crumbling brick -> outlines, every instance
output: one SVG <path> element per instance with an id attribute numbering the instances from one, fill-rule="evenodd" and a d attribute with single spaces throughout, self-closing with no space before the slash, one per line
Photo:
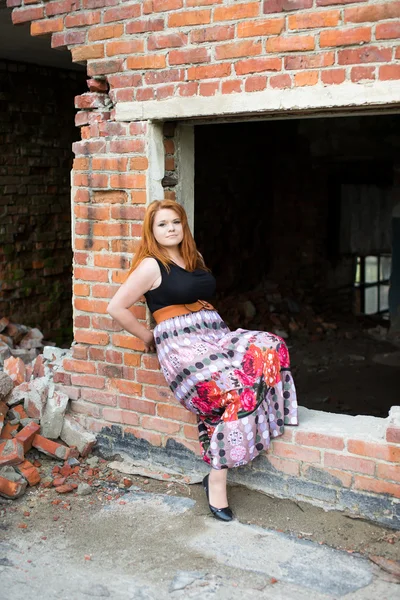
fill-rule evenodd
<path id="1" fill-rule="evenodd" d="M 38 434 L 33 439 L 32 446 L 45 454 L 59 459 L 66 460 L 69 456 L 70 451 L 68 447 L 65 446 L 48 439 Z"/>
<path id="2" fill-rule="evenodd" d="M 19 427 L 19 424 L 12 424 L 8 421 L 4 426 L 2 430 L 0 435 L 0 439 L 7 440 L 13 439 L 16 435 Z"/>
<path id="3" fill-rule="evenodd" d="M 6 498 L 10 499 L 14 499 L 19 497 L 23 495 L 27 486 L 27 482 L 25 478 L 18 473 L 11 467 L 4 467 L 0 469 L 0 495 Z"/>
<path id="4" fill-rule="evenodd" d="M 9 375 L 9 377 L 13 380 L 14 386 L 22 384 L 25 380 L 25 365 L 21 359 L 22 358 L 16 358 L 12 356 L 4 361 L 4 372 Z"/>
<path id="5" fill-rule="evenodd" d="M 76 446 L 81 456 L 87 456 L 90 452 L 96 443 L 96 436 L 92 433 L 86 431 L 70 414 L 65 415 L 62 430 L 60 436 L 62 440 L 70 446 Z"/>
<path id="6" fill-rule="evenodd" d="M 32 463 L 26 460 L 19 464 L 15 466 L 16 471 L 20 473 L 28 482 L 29 486 L 33 486 L 40 482 L 41 477 L 39 471 Z"/>
<path id="7" fill-rule="evenodd" d="M 2 430 L 4 425 L 4 421 L 8 411 L 8 407 L 4 402 L 0 401 L 0 434 Z"/>
<path id="8" fill-rule="evenodd" d="M 24 409 L 29 417 L 41 419 L 46 405 L 48 392 L 48 384 L 45 378 L 39 378 L 26 385 L 29 385 L 29 391 L 24 400 Z"/>
<path id="9" fill-rule="evenodd" d="M 13 465 L 21 463 L 24 459 L 24 449 L 23 445 L 20 441 L 16 439 L 11 439 L 13 440 L 8 440 L 0 444 L 0 466 Z"/>
<path id="10" fill-rule="evenodd" d="M 34 437 L 37 435 L 40 430 L 40 426 L 36 423 L 32 421 L 29 425 L 25 426 L 21 431 L 17 433 L 16 438 L 18 441 L 22 443 L 24 448 L 24 452 L 27 453 L 31 449 Z"/>

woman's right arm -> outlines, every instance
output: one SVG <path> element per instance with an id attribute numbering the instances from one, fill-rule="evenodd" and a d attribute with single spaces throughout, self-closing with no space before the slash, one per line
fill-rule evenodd
<path id="1" fill-rule="evenodd" d="M 154 350 L 154 341 L 153 332 L 140 323 L 129 309 L 132 305 L 136 303 L 143 294 L 150 290 L 161 276 L 160 269 L 155 259 L 151 258 L 145 258 L 121 286 L 110 302 L 107 308 L 107 312 L 130 333 L 139 338 L 145 343 L 146 351 Z"/>

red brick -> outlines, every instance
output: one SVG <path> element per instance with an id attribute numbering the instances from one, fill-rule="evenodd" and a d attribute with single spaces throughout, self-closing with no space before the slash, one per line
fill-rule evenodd
<path id="1" fill-rule="evenodd" d="M 342 437 L 333 436 L 310 432 L 302 431 L 295 431 L 295 442 L 301 445 L 310 446 L 321 448 L 328 448 L 338 450 L 343 450 L 345 446 L 344 447 L 344 442 Z"/>
<path id="2" fill-rule="evenodd" d="M 111 388 L 116 389 L 124 394 L 139 396 L 141 395 L 142 387 L 139 383 L 123 379 L 112 379 L 108 381 Z"/>
<path id="3" fill-rule="evenodd" d="M 137 381 L 141 383 L 147 384 L 158 385 L 165 385 L 165 378 L 162 373 L 153 372 L 153 371 L 138 370 L 137 375 Z"/>
<path id="4" fill-rule="evenodd" d="M 94 45 L 88 45 L 76 47 L 71 49 L 72 57 L 73 62 L 77 62 L 82 61 L 103 58 L 104 56 L 104 44 L 96 44 Z"/>
<path id="5" fill-rule="evenodd" d="M 286 36 L 288 37 L 280 36 L 267 39 L 266 46 L 266 52 L 280 52 L 305 51 L 314 50 L 315 46 L 315 37 L 310 35 L 303 35 L 295 36 Z"/>
<path id="6" fill-rule="evenodd" d="M 223 63 L 219 64 L 193 67 L 188 69 L 187 76 L 189 80 L 195 80 L 211 78 L 217 78 L 229 76 L 231 72 L 231 64 L 227 63 Z"/>
<path id="7" fill-rule="evenodd" d="M 124 356 L 124 364 L 128 366 L 132 366 L 136 367 L 140 366 L 140 355 L 135 353 L 125 353 Z"/>
<path id="8" fill-rule="evenodd" d="M 0 445 L 0 467 L 8 465 L 15 465 L 21 463 L 24 459 L 24 448 L 22 443 L 20 440 L 13 438 L 15 439 L 3 441 Z"/>
<path id="9" fill-rule="evenodd" d="M 368 67 L 364 67 L 358 66 L 351 69 L 351 81 L 357 83 L 361 81 L 371 80 L 375 79 L 375 66 Z"/>
<path id="10" fill-rule="evenodd" d="M 9 410 L 7 405 L 4 402 L 0 401 L 0 430 L 1 432 L 1 427 L 4 422 L 6 416 L 8 411 Z"/>
<path id="11" fill-rule="evenodd" d="M 215 51 L 215 55 L 218 60 L 222 59 L 237 58 L 247 56 L 252 56 L 261 54 L 262 48 L 260 41 L 247 40 L 249 41 L 243 41 L 230 43 L 216 46 Z"/>
<path id="12" fill-rule="evenodd" d="M 164 402 L 177 403 L 173 395 L 170 391 L 168 387 L 161 387 L 145 386 L 143 394 L 145 398 L 159 402 Z"/>
<path id="13" fill-rule="evenodd" d="M 75 267 L 74 271 L 75 279 L 82 279 L 86 281 L 107 282 L 108 280 L 108 272 L 99 269 L 80 267 Z"/>
<path id="14" fill-rule="evenodd" d="M 376 26 L 375 35 L 376 39 L 394 39 L 400 37 L 400 22 L 389 23 L 381 24 Z"/>
<path id="15" fill-rule="evenodd" d="M 106 23 L 117 21 L 124 21 L 127 19 L 138 17 L 141 15 L 141 8 L 140 3 L 138 3 L 128 6 L 122 6 L 111 8 L 105 10 L 103 16 L 103 22 Z"/>
<path id="16" fill-rule="evenodd" d="M 381 444 L 369 442 L 365 442 L 360 440 L 354 440 L 350 439 L 347 444 L 348 451 L 351 453 L 369 457 L 390 462 L 395 462 L 400 463 L 400 446 L 398 446 L 387 444 Z"/>
<path id="17" fill-rule="evenodd" d="M 90 195 L 88 190 L 82 189 L 78 189 L 75 194 L 74 198 L 74 202 L 78 203 L 83 202 L 89 202 L 90 198 Z"/>
<path id="18" fill-rule="evenodd" d="M 71 450 L 67 447 L 58 443 L 48 439 L 38 434 L 33 439 L 32 446 L 38 450 L 49 456 L 64 460 L 68 459 Z"/>
<path id="19" fill-rule="evenodd" d="M 112 298 L 115 294 L 118 289 L 118 286 L 97 284 L 92 286 L 92 294 L 94 297 L 101 298 Z"/>
<path id="20" fill-rule="evenodd" d="M 354 488 L 357 489 L 373 492 L 379 494 L 386 494 L 394 496 L 400 499 L 400 485 L 398 484 L 386 482 L 371 478 L 356 475 L 355 478 Z"/>
<path id="21" fill-rule="evenodd" d="M 68 493 L 73 491 L 77 486 L 77 484 L 65 484 L 55 488 L 55 491 L 58 493 Z"/>
<path id="22" fill-rule="evenodd" d="M 11 12 L 11 16 L 13 24 L 18 24 L 36 20 L 41 19 L 45 16 L 44 13 L 44 8 L 42 5 L 41 7 L 23 8 L 16 8 Z"/>
<path id="23" fill-rule="evenodd" d="M 0 476 L 0 495 L 10 499 L 16 498 L 20 496 L 24 493 L 27 483 L 25 479 L 21 477 L 20 481 L 11 481 L 4 477 Z"/>
<path id="24" fill-rule="evenodd" d="M 386 431 L 386 440 L 393 443 L 400 444 L 400 427 L 392 426 L 389 425 Z M 399 59 L 400 57 L 400 51 L 399 53 Z"/>
<path id="25" fill-rule="evenodd" d="M 127 60 L 127 69 L 136 69 L 140 70 L 151 69 L 160 69 L 166 67 L 166 59 L 165 55 L 155 55 L 151 54 L 153 55 L 130 57 Z"/>
<path id="26" fill-rule="evenodd" d="M 122 41 L 114 41 L 106 43 L 106 56 L 125 55 L 140 53 L 144 52 L 144 40 L 124 40 Z"/>
<path id="27" fill-rule="evenodd" d="M 75 341 L 78 342 L 90 344 L 103 346 L 109 343 L 109 335 L 104 332 L 95 332 L 90 330 L 86 330 L 80 329 L 75 332 Z M 94 370 L 90 370 L 93 367 L 89 367 L 90 362 L 87 367 L 81 366 L 81 369 L 87 368 L 88 370 L 84 370 L 70 368 L 73 363 L 74 365 L 76 361 L 72 362 L 68 362 L 68 366 L 65 366 L 66 370 L 69 370 L 94 374 Z"/>
<path id="28" fill-rule="evenodd" d="M 88 348 L 83 345 L 77 344 L 72 347 L 73 354 L 73 358 L 79 360 L 83 360 L 87 359 L 88 352 Z M 65 361 L 63 364 L 63 368 L 67 368 L 65 366 Z M 68 361 L 70 359 L 64 359 Z"/>
<path id="29" fill-rule="evenodd" d="M 263 6 L 263 10 L 264 14 L 301 9 L 306 8 L 311 8 L 313 4 L 313 0 L 264 0 Z"/>
<path id="30" fill-rule="evenodd" d="M 197 11 L 186 11 L 173 14 L 169 16 L 168 21 L 168 27 L 174 28 L 177 27 L 185 27 L 197 25 L 209 24 L 211 21 L 211 10 L 199 10 Z"/>
<path id="31" fill-rule="evenodd" d="M 101 191 L 93 191 L 92 202 L 104 203 L 106 204 L 123 203 L 127 202 L 128 198 L 126 191 L 118 190 L 105 190 Z"/>
<path id="32" fill-rule="evenodd" d="M 378 62 L 391 62 L 392 50 L 389 48 L 382 48 L 371 46 L 361 48 L 344 50 L 338 52 L 338 64 L 341 65 Z"/>
<path id="33" fill-rule="evenodd" d="M 180 423 L 176 423 L 162 419 L 156 418 L 154 417 L 144 416 L 141 420 L 141 425 L 143 428 L 158 431 L 162 433 L 174 434 L 178 433 L 181 427 Z"/>
<path id="34" fill-rule="evenodd" d="M 345 79 L 346 73 L 344 69 L 333 69 L 329 70 L 323 70 L 321 73 L 321 79 L 322 83 L 329 85 L 335 84 L 339 84 L 343 83 Z"/>
<path id="35" fill-rule="evenodd" d="M 222 94 L 239 93 L 242 91 L 242 81 L 235 79 L 237 80 L 233 80 L 223 81 L 221 86 L 221 90 Z"/>
<path id="36" fill-rule="evenodd" d="M 354 4 L 358 2 L 366 2 L 366 0 L 316 0 L 316 5 L 319 6 L 339 5 L 346 4 Z"/>
<path id="37" fill-rule="evenodd" d="M 245 83 L 245 91 L 248 92 L 263 91 L 266 87 L 267 81 L 267 77 L 265 76 L 252 76 L 254 77 L 250 77 L 246 78 Z"/>
<path id="38" fill-rule="evenodd" d="M 126 88 L 135 87 L 142 84 L 142 78 L 140 74 L 129 74 L 125 75 L 111 75 L 107 78 L 111 89 L 116 88 Z"/>
<path id="39" fill-rule="evenodd" d="M 298 70 L 318 68 L 325 67 L 333 65 L 335 60 L 335 56 L 334 52 L 320 52 L 315 55 L 302 55 L 288 56 L 284 58 L 285 65 L 285 69 L 290 70 Z"/>
<path id="40" fill-rule="evenodd" d="M 183 0 L 153 0 L 152 5 L 152 10 L 155 12 L 164 12 L 173 10 L 177 10 L 183 7 Z"/>
<path id="41" fill-rule="evenodd" d="M 31 462 L 26 460 L 19 464 L 15 466 L 16 470 L 28 481 L 29 486 L 33 486 L 40 482 L 41 479 L 39 471 Z"/>
<path id="42" fill-rule="evenodd" d="M 108 220 L 110 215 L 109 207 L 103 207 L 82 205 L 78 205 L 74 207 L 74 212 L 75 216 L 79 219 L 98 220 Z"/>
<path id="43" fill-rule="evenodd" d="M 88 35 L 88 39 L 90 42 L 102 40 L 107 39 L 112 39 L 117 38 L 123 35 L 124 29 L 124 24 L 114 24 L 112 25 L 106 25 L 97 27 L 93 27 L 89 29 Z"/>
<path id="44" fill-rule="evenodd" d="M 39 21 L 32 22 L 30 28 L 30 35 L 35 36 L 45 35 L 50 33 L 62 31 L 64 26 L 62 17 L 55 19 L 46 19 Z"/>
<path id="45" fill-rule="evenodd" d="M 155 415 L 155 408 L 156 406 L 154 402 L 139 399 L 130 397 L 120 396 L 118 402 L 119 408 L 137 412 L 144 413 L 148 415 Z"/>
<path id="46" fill-rule="evenodd" d="M 184 425 L 183 429 L 184 435 L 185 437 L 189 439 L 198 440 L 199 433 L 198 432 L 198 427 L 195 425 Z"/>
<path id="47" fill-rule="evenodd" d="M 113 206 L 111 209 L 111 218 L 116 219 L 127 220 L 125 219 L 134 220 L 143 220 L 145 213 L 145 208 L 141 206 L 128 206 L 122 205 L 124 206 Z M 142 174 L 140 177 L 144 177 Z"/>
<path id="48" fill-rule="evenodd" d="M 383 4 L 379 4 L 360 7 L 347 8 L 344 13 L 344 22 L 354 22 L 358 23 L 380 21 L 388 19 L 392 19 L 400 17 L 400 2 L 393 1 Z"/>
<path id="49" fill-rule="evenodd" d="M 77 44 L 80 45 L 84 44 L 86 37 L 86 31 L 67 31 L 63 33 L 53 33 L 51 37 L 51 47 L 55 48 Z"/>
<path id="50" fill-rule="evenodd" d="M 147 32 L 154 31 L 160 31 L 164 29 L 164 20 L 160 18 L 155 19 L 138 19 L 126 24 L 126 34 L 134 34 Z"/>
<path id="51" fill-rule="evenodd" d="M 92 319 L 92 327 L 95 329 L 100 329 L 108 331 L 121 331 L 122 327 L 115 321 L 112 318 L 100 316 L 96 317 L 94 316 Z"/>
<path id="52" fill-rule="evenodd" d="M 68 15 L 65 16 L 64 23 L 67 28 L 83 27 L 87 25 L 94 25 L 100 23 L 100 11 L 92 11 L 86 12 L 80 14 Z"/>
<path id="53" fill-rule="evenodd" d="M 65 370 L 74 372 L 95 374 L 96 370 L 95 365 L 91 362 L 82 360 L 64 359 L 63 363 L 63 367 Z"/>
<path id="54" fill-rule="evenodd" d="M 291 15 L 288 18 L 289 30 L 313 29 L 327 27 L 335 27 L 338 25 L 340 18 L 340 10 L 333 10 L 329 11 Z"/>
<path id="55" fill-rule="evenodd" d="M 284 18 L 277 18 L 275 19 L 269 19 L 253 21 L 242 22 L 238 24 L 237 29 L 237 36 L 240 38 L 275 35 L 280 33 L 284 30 L 285 22 Z"/>
<path id="56" fill-rule="evenodd" d="M 88 375 L 71 375 L 71 381 L 72 385 L 82 386 L 87 387 L 92 387 L 98 389 L 103 389 L 105 386 L 105 378 L 100 376 L 92 375 Z"/>
<path id="57" fill-rule="evenodd" d="M 144 439 L 154 446 L 161 446 L 162 440 L 161 435 L 150 431 L 140 429 L 132 428 L 125 428 L 125 433 L 129 433 L 133 434 L 136 438 Z"/>
<path id="58" fill-rule="evenodd" d="M 219 25 L 207 28 L 196 29 L 191 32 L 190 37 L 191 43 L 201 43 L 209 41 L 223 41 L 234 38 L 235 31 L 233 25 Z"/>
<path id="59" fill-rule="evenodd" d="M 338 468 L 347 471 L 352 471 L 360 473 L 364 473 L 369 475 L 373 475 L 375 470 L 375 462 L 373 461 L 360 458 L 357 458 L 341 454 L 332 454 L 325 451 L 324 461 L 324 465 L 330 467 Z"/>
<path id="60" fill-rule="evenodd" d="M 8 421 L 1 430 L 0 437 L 1 440 L 9 440 L 14 438 L 15 434 L 18 430 L 19 426 L 19 424 L 11 425 Z"/>
<path id="61" fill-rule="evenodd" d="M 96 62 L 92 61 L 88 64 L 87 71 L 88 75 L 91 76 L 101 75 L 118 72 L 122 70 L 123 59 L 115 59 L 113 60 L 108 60 L 100 61 Z M 81 136 L 82 134 L 82 128 L 81 130 Z M 97 187 L 102 187 L 101 185 Z"/>
<path id="62" fill-rule="evenodd" d="M 164 418 L 171 419 L 182 422 L 194 424 L 197 422 L 194 414 L 179 406 L 175 406 L 170 404 L 157 404 L 157 416 Z"/>
<path id="63" fill-rule="evenodd" d="M 300 462 L 293 460 L 287 460 L 270 455 L 267 455 L 267 459 L 270 464 L 277 470 L 286 474 L 295 476 L 299 476 L 300 472 Z"/>
<path id="64" fill-rule="evenodd" d="M 138 425 L 139 421 L 139 418 L 137 414 L 132 412 L 109 408 L 103 408 L 103 418 L 108 421 L 124 424 L 133 425 Z"/>
<path id="65" fill-rule="evenodd" d="M 156 33 L 149 36 L 147 40 L 147 47 L 150 51 L 154 50 L 187 45 L 188 35 L 181 33 L 170 33 L 166 34 Z"/>
<path id="66" fill-rule="evenodd" d="M 83 298 L 75 298 L 74 305 L 77 310 L 88 312 L 103 313 L 104 315 L 107 311 L 108 304 L 106 301 L 89 299 Z"/>
<path id="67" fill-rule="evenodd" d="M 218 7 L 214 9 L 213 20 L 215 22 L 219 21 L 232 20 L 242 20 L 240 19 L 255 17 L 259 15 L 260 6 L 260 2 L 252 2 L 248 3 L 242 3 L 234 5 L 227 7 Z"/>
<path id="68" fill-rule="evenodd" d="M 280 71 L 282 67 L 282 63 L 281 59 L 277 58 L 261 57 L 262 58 L 257 58 L 238 61 L 235 65 L 235 70 L 238 75 L 268 71 Z"/>
<path id="69" fill-rule="evenodd" d="M 40 425 L 39 425 L 33 421 L 27 425 L 16 435 L 16 439 L 23 445 L 24 453 L 27 453 L 31 449 L 33 440 L 40 430 Z"/>
<path id="70" fill-rule="evenodd" d="M 320 34 L 320 47 L 330 47 L 352 45 L 369 42 L 371 39 L 371 27 L 361 27 L 359 28 L 355 28 L 344 30 L 337 30 L 322 31 Z"/>
<path id="71" fill-rule="evenodd" d="M 341 480 L 343 486 L 347 487 L 351 487 L 353 477 L 350 473 L 335 469 L 329 469 L 325 468 L 324 470 L 333 476 Z"/>
<path id="72" fill-rule="evenodd" d="M 112 188 L 116 188 L 123 187 L 129 189 L 146 189 L 146 176 L 141 174 L 134 174 L 130 175 L 121 174 L 117 175 L 110 175 L 110 184 Z M 122 233 L 129 225 L 121 224 L 109 226 L 115 229 L 119 227 L 121 228 L 119 235 L 129 235 L 129 233 Z M 119 233 L 109 233 L 113 236 Z M 98 235 L 102 235 L 101 233 Z"/>
<path id="73" fill-rule="evenodd" d="M 283 75 L 279 75 L 273 76 L 269 79 L 269 83 L 272 88 L 276 88 L 281 89 L 291 87 L 292 81 L 291 83 L 291 78 L 289 75 L 285 74 Z"/>
<path id="74" fill-rule="evenodd" d="M 191 63 L 195 63 L 210 62 L 210 56 L 208 48 L 203 47 L 201 48 L 190 49 L 180 50 L 173 50 L 169 52 L 169 64 L 173 65 Z"/>
<path id="75" fill-rule="evenodd" d="M 400 464 L 390 465 L 379 463 L 377 465 L 377 477 L 380 479 L 390 480 L 400 482 Z"/>
<path id="76" fill-rule="evenodd" d="M 101 392 L 96 389 L 81 389 L 81 398 L 86 401 L 94 403 L 109 406 L 117 406 L 118 397 L 115 393 Z"/>
<path id="77" fill-rule="evenodd" d="M 305 462 L 312 463 L 321 463 L 321 454 L 319 450 L 308 448 L 302 448 L 297 445 L 278 440 L 273 440 L 271 448 L 271 454 L 288 459 L 292 459 Z"/>
<path id="78" fill-rule="evenodd" d="M 94 265 L 100 267 L 116 268 L 120 268 L 125 269 L 129 267 L 130 262 L 128 258 L 122 255 L 106 254 L 108 255 L 99 254 L 94 256 Z"/>

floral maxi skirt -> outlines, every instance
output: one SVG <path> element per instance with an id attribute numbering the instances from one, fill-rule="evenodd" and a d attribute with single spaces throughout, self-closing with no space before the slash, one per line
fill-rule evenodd
<path id="1" fill-rule="evenodd" d="M 157 325 L 154 331 L 157 353 L 163 373 L 176 399 L 186 408 L 198 416 L 199 437 L 204 460 L 216 469 L 229 468 L 245 465 L 269 447 L 271 437 L 277 437 L 284 433 L 284 425 L 298 425 L 296 392 L 290 369 L 289 355 L 284 339 L 271 333 L 239 329 L 231 332 L 216 311 L 203 310 L 194 313 L 169 319 Z"/>

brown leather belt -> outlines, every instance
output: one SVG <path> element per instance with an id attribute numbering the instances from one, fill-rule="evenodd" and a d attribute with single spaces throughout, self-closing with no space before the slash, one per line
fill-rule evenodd
<path id="1" fill-rule="evenodd" d="M 157 324 L 168 319 L 173 318 L 177 316 L 182 316 L 205 309 L 206 310 L 215 310 L 215 308 L 209 303 L 205 301 L 199 300 L 193 303 L 187 304 L 171 305 L 160 309 L 154 312 L 153 316 Z"/>

